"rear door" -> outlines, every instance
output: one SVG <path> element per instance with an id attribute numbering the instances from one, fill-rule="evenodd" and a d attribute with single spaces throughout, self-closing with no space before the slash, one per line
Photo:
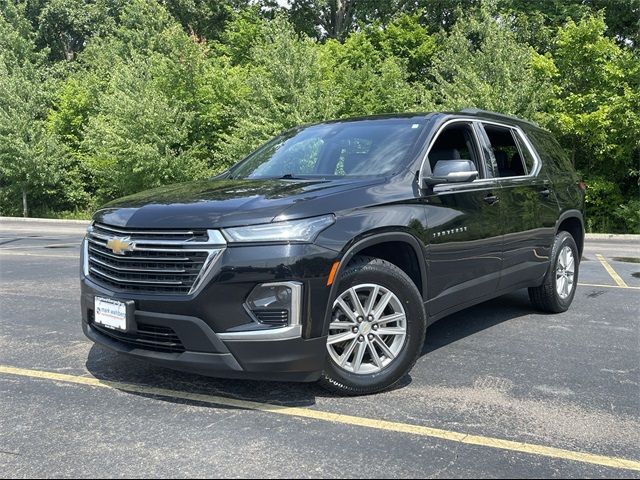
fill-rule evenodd
<path id="1" fill-rule="evenodd" d="M 546 272 L 555 230 L 555 223 L 558 216 L 558 208 L 554 193 L 547 178 L 539 175 L 539 160 L 534 154 L 521 130 L 515 127 L 491 122 L 481 122 L 481 135 L 493 164 L 494 171 L 501 188 L 501 219 L 503 227 L 503 267 L 499 285 L 500 290 L 521 286 L 530 286 L 543 277 Z"/>
<path id="2" fill-rule="evenodd" d="M 423 174 L 428 175 L 439 160 L 465 159 L 473 161 L 481 175 L 476 181 L 460 184 L 438 185 L 430 192 L 425 193 L 423 199 L 426 209 L 428 245 L 428 311 L 431 316 L 442 316 L 480 298 L 492 295 L 497 289 L 502 262 L 501 206 L 498 180 L 492 178 L 492 171 L 486 167 L 483 154 L 472 121 L 454 120 L 443 125 L 432 142 L 423 169 Z"/>

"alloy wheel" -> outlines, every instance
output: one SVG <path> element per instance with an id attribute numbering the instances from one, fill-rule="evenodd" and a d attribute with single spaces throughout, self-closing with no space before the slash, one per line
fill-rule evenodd
<path id="1" fill-rule="evenodd" d="M 399 298 L 389 289 L 377 284 L 361 284 L 350 288 L 340 294 L 333 304 L 332 320 L 330 325 L 327 346 L 332 361 L 340 368 L 355 374 L 370 374 L 379 372 L 396 359 L 403 349 L 407 334 L 407 321 L 405 311 Z"/>
<path id="2" fill-rule="evenodd" d="M 558 256 L 556 270 L 556 290 L 561 299 L 565 299 L 569 297 L 574 287 L 575 261 L 572 249 L 567 245 L 565 245 L 560 252 Z"/>

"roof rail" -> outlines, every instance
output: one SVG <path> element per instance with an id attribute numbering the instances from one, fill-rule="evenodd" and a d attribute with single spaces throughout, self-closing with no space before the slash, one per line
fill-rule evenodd
<path id="1" fill-rule="evenodd" d="M 529 120 L 526 120 L 516 116 L 505 114 L 474 108 L 466 108 L 461 110 L 460 109 L 460 113 L 465 113 L 475 115 L 481 115 L 500 119 L 500 118 L 512 120 L 532 125 L 538 128 L 541 128 L 537 123 Z"/>

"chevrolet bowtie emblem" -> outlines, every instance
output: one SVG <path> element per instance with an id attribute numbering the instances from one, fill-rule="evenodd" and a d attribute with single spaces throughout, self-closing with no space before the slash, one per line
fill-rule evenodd
<path id="1" fill-rule="evenodd" d="M 133 251 L 135 247 L 135 242 L 131 242 L 130 237 L 112 237 L 106 242 L 106 247 L 112 250 L 114 254 L 123 255 L 128 251 Z"/>

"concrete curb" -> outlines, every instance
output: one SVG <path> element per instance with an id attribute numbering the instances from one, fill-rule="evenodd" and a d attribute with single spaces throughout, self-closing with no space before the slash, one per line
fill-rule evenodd
<path id="1" fill-rule="evenodd" d="M 597 233 L 591 234 L 587 233 L 585 240 L 607 240 L 622 241 L 632 243 L 636 242 L 640 245 L 640 235 L 636 234 L 601 234 Z"/>
<path id="2" fill-rule="evenodd" d="M 8 217 L 0 216 L 0 223 L 4 222 L 45 223 L 62 223 L 72 225 L 79 225 L 88 226 L 90 221 L 86 220 L 77 220 L 59 219 L 19 217 Z"/>

